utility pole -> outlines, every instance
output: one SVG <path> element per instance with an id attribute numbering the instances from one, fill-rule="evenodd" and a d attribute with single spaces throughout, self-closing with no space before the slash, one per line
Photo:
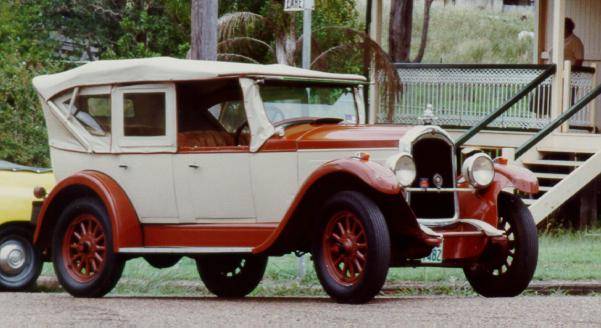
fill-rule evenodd
<path id="1" fill-rule="evenodd" d="M 303 11 L 303 34 L 302 57 L 302 68 L 309 69 L 311 68 L 311 56 L 312 34 L 312 12 L 314 9 L 314 0 L 286 0 L 284 3 L 284 11 Z M 300 281 L 306 274 L 306 260 L 305 255 L 299 256 L 297 278 Z M 309 99 L 309 94 L 306 95 Z M 307 88 L 307 94 L 309 91 Z"/>
<path id="2" fill-rule="evenodd" d="M 218 0 L 191 0 L 191 40 L 190 59 L 201 60 L 217 60 L 217 40 Z"/>
<path id="3" fill-rule="evenodd" d="M 303 36 L 302 59 L 302 67 L 306 69 L 311 69 L 311 55 L 312 33 L 312 12 L 314 8 L 314 0 L 304 0 L 303 17 Z"/>

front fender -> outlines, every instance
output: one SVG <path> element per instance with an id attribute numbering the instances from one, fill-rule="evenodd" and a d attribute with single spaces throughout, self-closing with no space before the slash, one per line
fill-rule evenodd
<path id="1" fill-rule="evenodd" d="M 530 171 L 522 167 L 515 165 L 494 163 L 495 173 L 494 179 L 490 186 L 483 191 L 465 192 L 459 193 L 460 213 L 461 218 L 469 218 L 482 220 L 494 226 L 497 226 L 498 216 L 498 212 L 497 203 L 499 194 L 506 188 L 515 188 L 525 193 L 531 194 L 535 194 L 539 192 L 539 185 L 536 176 Z"/>
<path id="2" fill-rule="evenodd" d="M 401 188 L 392 171 L 377 163 L 372 161 L 353 158 L 345 158 L 327 162 L 315 170 L 305 181 L 297 193 L 291 205 L 277 227 L 267 239 L 253 250 L 253 253 L 261 253 L 267 250 L 274 245 L 290 222 L 302 201 L 312 186 L 322 179 L 333 174 L 340 173 L 351 175 L 357 178 L 376 191 L 388 195 L 397 195 L 401 193 Z"/>
<path id="3" fill-rule="evenodd" d="M 513 187 L 525 193 L 531 194 L 535 194 L 539 192 L 539 185 L 538 180 L 534 174 L 530 170 L 516 165 L 508 164 L 499 164 L 494 164 L 496 174 L 495 175 L 495 181 L 500 185 L 502 189 L 509 187 Z"/>
<path id="4" fill-rule="evenodd" d="M 57 185 L 53 189 L 42 205 L 34 235 L 34 243 L 44 249 L 49 247 L 54 227 L 63 208 L 76 198 L 86 196 L 95 196 L 104 204 L 111 222 L 114 250 L 118 251 L 121 247 L 143 247 L 143 235 L 136 211 L 122 188 L 110 177 L 100 172 L 94 171 L 82 171 L 63 180 Z"/>
<path id="5" fill-rule="evenodd" d="M 306 191 L 314 182 L 327 175 L 334 173 L 345 173 L 353 175 L 361 180 L 369 186 L 378 191 L 385 194 L 394 195 L 400 193 L 401 188 L 392 171 L 377 163 L 372 161 L 352 158 L 344 158 L 327 162 L 312 173 L 302 186 L 301 191 Z"/>

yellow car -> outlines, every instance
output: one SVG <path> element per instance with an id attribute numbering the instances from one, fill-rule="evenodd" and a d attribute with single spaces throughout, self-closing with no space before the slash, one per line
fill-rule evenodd
<path id="1" fill-rule="evenodd" d="M 46 169 L 23 166 L 0 160 L 0 289 L 7 290 L 22 290 L 33 286 L 41 271 L 42 263 L 40 252 L 32 245 L 33 232 L 39 210 L 46 192 L 50 190 L 54 184 L 54 177 L 50 169 Z"/>

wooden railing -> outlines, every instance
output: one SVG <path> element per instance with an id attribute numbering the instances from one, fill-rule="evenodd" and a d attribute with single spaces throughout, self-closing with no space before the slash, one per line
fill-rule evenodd
<path id="1" fill-rule="evenodd" d="M 442 126 L 466 128 L 473 127 L 505 105 L 545 71 L 554 66 L 548 65 L 462 65 L 396 64 L 402 85 L 402 89 L 396 108 L 386 108 L 386 102 L 382 102 L 376 118 L 379 123 L 419 124 L 419 118 L 428 104 L 432 105 L 438 124 Z M 493 120 L 487 123 L 487 128 L 497 128 L 523 130 L 536 130 L 544 128 L 553 118 L 551 114 L 552 84 L 552 75 L 549 75 L 527 93 L 514 102 Z M 594 68 L 579 68 L 570 72 L 568 96 L 574 102 L 593 88 L 595 79 Z M 595 127 L 594 103 L 591 103 L 569 121 L 571 126 L 588 128 Z"/>

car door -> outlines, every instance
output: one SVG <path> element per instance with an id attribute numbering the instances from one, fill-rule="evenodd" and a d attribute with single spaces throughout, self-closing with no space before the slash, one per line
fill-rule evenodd
<path id="1" fill-rule="evenodd" d="M 252 189 L 250 167 L 250 155 L 247 132 L 242 133 L 246 120 L 239 87 L 236 80 L 222 80 L 193 83 L 183 87 L 178 86 L 178 107 L 179 117 L 178 151 L 173 160 L 175 184 L 181 223 L 242 223 L 255 222 L 256 218 Z M 244 139 L 239 142 L 235 139 Z"/>
<path id="2" fill-rule="evenodd" d="M 174 154 L 176 150 L 175 88 L 173 84 L 149 84 L 113 88 L 111 102 L 113 110 L 112 123 L 112 141 L 111 148 L 115 158 L 113 165 L 114 175 L 129 197 L 142 223 L 173 223 L 178 222 L 178 212 L 175 194 L 172 163 Z"/>

